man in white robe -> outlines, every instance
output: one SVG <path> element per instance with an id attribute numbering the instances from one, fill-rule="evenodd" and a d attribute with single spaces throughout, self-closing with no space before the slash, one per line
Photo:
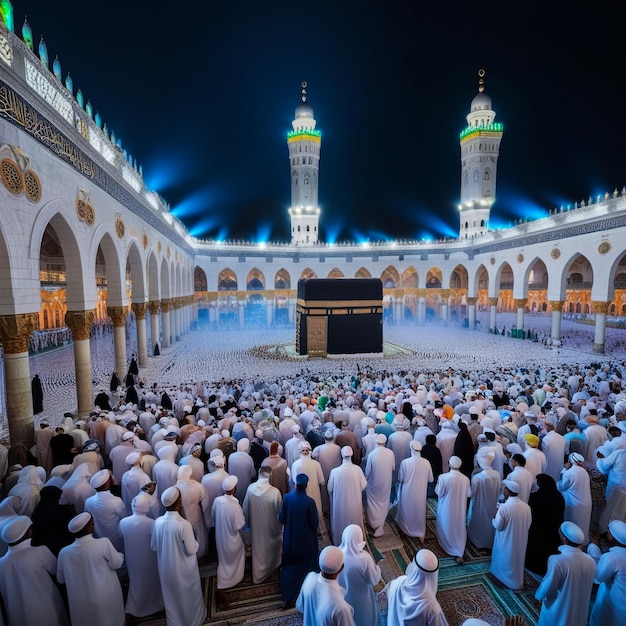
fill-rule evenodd
<path id="1" fill-rule="evenodd" d="M 292 490 L 295 486 L 295 480 L 298 474 L 303 473 L 307 475 L 309 479 L 305 493 L 315 501 L 320 520 L 323 514 L 321 496 L 321 486 L 325 484 L 325 480 L 321 466 L 319 462 L 311 458 L 311 446 L 309 442 L 305 440 L 299 443 L 299 448 L 301 456 L 293 463 L 290 476 L 290 480 L 292 485 Z"/>
<path id="2" fill-rule="evenodd" d="M 129 581 L 128 593 L 125 610 L 127 614 L 136 617 L 145 617 L 163 611 L 164 607 L 160 583 L 154 576 L 154 572 L 158 570 L 156 553 L 151 549 L 151 538 L 153 533 L 155 521 L 146 515 L 150 510 L 150 495 L 142 493 L 133 499 L 131 504 L 132 514 L 120 521 L 119 528 L 124 541 L 124 551 Z"/>
<path id="3" fill-rule="evenodd" d="M 603 454 L 603 448 L 598 449 L 599 455 L 595 463 L 598 470 L 607 477 L 606 500 L 607 501 L 600 519 L 600 532 L 605 532 L 610 522 L 614 520 L 626 520 L 626 449 L 619 449 L 614 451 L 606 457 Z"/>
<path id="4" fill-rule="evenodd" d="M 386 447 L 387 437 L 383 433 L 379 433 L 376 438 L 377 446 L 367 457 L 365 473 L 367 484 L 365 491 L 366 499 L 365 504 L 368 525 L 374 530 L 373 537 L 379 537 L 384 534 L 384 525 L 389 509 L 392 484 L 392 477 L 395 466 L 395 458 L 393 452 Z"/>
<path id="5" fill-rule="evenodd" d="M 126 457 L 126 463 L 131 467 L 122 475 L 121 484 L 121 491 L 122 499 L 126 507 L 127 513 L 130 514 L 132 509 L 132 501 L 136 495 L 140 493 L 142 487 L 150 481 L 150 477 L 145 473 L 140 464 L 141 460 L 141 452 L 136 451 Z"/>
<path id="6" fill-rule="evenodd" d="M 396 516 L 396 521 L 402 532 L 411 537 L 417 537 L 423 543 L 426 532 L 426 507 L 428 484 L 434 480 L 431 465 L 429 461 L 421 457 L 421 450 L 422 446 L 418 440 L 410 440 L 411 456 L 401 462 L 398 474 L 398 504 Z"/>
<path id="7" fill-rule="evenodd" d="M 429 550 L 423 549 L 417 552 L 413 562 L 407 567 L 406 574 L 395 579 L 390 582 L 387 593 L 388 603 L 388 624 L 401 625 L 416 624 L 432 626 L 449 626 L 444 614 L 436 598 L 439 562 L 437 556 Z"/>
<path id="8" fill-rule="evenodd" d="M 411 454 L 410 444 L 412 440 L 412 435 L 406 429 L 402 419 L 396 418 L 394 421 L 395 431 L 389 436 L 387 446 L 394 453 L 395 461 L 395 469 L 392 475 L 392 490 L 397 501 L 397 488 L 398 474 L 402 461 L 409 458 Z"/>
<path id="9" fill-rule="evenodd" d="M 338 577 L 338 584 L 346 590 L 345 600 L 352 606 L 354 613 L 354 621 L 357 626 L 369 626 L 379 624 L 380 620 L 378 605 L 374 587 L 380 581 L 381 575 L 380 567 L 376 565 L 371 554 L 364 549 L 366 544 L 363 537 L 363 531 L 361 527 L 351 523 L 344 529 L 340 547 L 344 557 L 344 566 Z"/>
<path id="10" fill-rule="evenodd" d="M 334 434 L 332 429 L 327 429 L 324 433 L 325 443 L 315 448 L 312 452 L 311 457 L 320 463 L 326 484 L 321 487 L 322 507 L 324 513 L 330 512 L 330 502 L 328 490 L 328 482 L 331 471 L 341 465 L 342 460 L 341 451 L 341 447 L 333 441 Z"/>
<path id="11" fill-rule="evenodd" d="M 200 626 L 206 618 L 206 608 L 202 591 L 196 555 L 199 543 L 195 540 L 191 524 L 181 516 L 179 512 L 182 506 L 182 499 L 178 487 L 170 487 L 161 495 L 161 502 L 167 511 L 155 521 L 151 542 L 151 547 L 157 554 L 158 571 L 166 614 L 167 626 Z"/>
<path id="12" fill-rule="evenodd" d="M 557 487 L 565 499 L 565 508 L 564 519 L 572 522 L 582 529 L 585 534 L 584 546 L 589 543 L 589 532 L 592 510 L 592 503 L 589 473 L 583 468 L 584 458 L 580 453 L 573 452 L 568 456 L 568 462 L 561 474 L 561 478 L 557 483 Z"/>
<path id="13" fill-rule="evenodd" d="M 192 478 L 192 469 L 189 465 L 179 466 L 178 475 L 178 480 L 176 485 L 181 494 L 183 510 L 186 518 L 192 525 L 196 539 L 199 545 L 197 553 L 197 559 L 202 557 L 208 552 L 208 533 L 205 518 L 208 513 L 208 497 L 204 488 L 200 483 Z"/>
<path id="14" fill-rule="evenodd" d="M 122 590 L 116 570 L 123 566 L 124 555 L 116 551 L 108 538 L 93 538 L 94 521 L 91 513 L 83 512 L 72 519 L 67 528 L 77 537 L 73 543 L 61 549 L 58 556 L 56 577 L 58 582 L 66 585 L 69 604 L 70 619 L 72 624 L 85 624 L 91 626 L 122 626 L 126 623 Z"/>
<path id="15" fill-rule="evenodd" d="M 589 606 L 596 568 L 594 560 L 579 548 L 585 538 L 584 532 L 572 522 L 566 521 L 561 525 L 559 533 L 563 544 L 559 548 L 559 554 L 548 557 L 547 572 L 535 594 L 536 599 L 543 602 L 536 626 L 586 626 Z"/>
<path id="16" fill-rule="evenodd" d="M 492 522 L 495 532 L 490 572 L 505 585 L 514 590 L 524 589 L 524 564 L 529 530 L 532 520 L 531 510 L 528 504 L 518 497 L 519 485 L 514 481 L 506 479 L 503 483 L 503 491 L 506 501 L 498 507 L 498 511 L 495 518 Z"/>
<path id="17" fill-rule="evenodd" d="M 525 469 L 532 475 L 534 481 L 539 473 L 544 473 L 547 466 L 547 459 L 543 451 L 538 448 L 540 442 L 539 437 L 533 434 L 525 435 L 526 448 L 523 453 L 523 455 L 526 459 Z"/>
<path id="18" fill-rule="evenodd" d="M 100 471 L 90 478 L 90 483 L 96 490 L 96 494 L 88 498 L 85 502 L 85 510 L 93 515 L 94 525 L 94 537 L 108 537 L 118 552 L 123 552 L 123 540 L 119 530 L 119 521 L 128 515 L 126 508 L 121 498 L 112 494 L 110 490 L 112 483 L 112 476 L 108 468 Z"/>
<path id="19" fill-rule="evenodd" d="M 8 545 L 8 551 L 0 560 L 0 592 L 8 619 L 8 624 L 15 624 L 21 626 L 69 626 L 69 620 L 59 591 L 52 578 L 56 574 L 57 560 L 46 546 L 31 546 L 32 522 L 28 516 L 14 516 L 2 529 L 1 537 L 3 542 Z"/>
<path id="20" fill-rule="evenodd" d="M 479 462 L 482 470 L 471 477 L 471 487 L 472 497 L 469 512 L 469 519 L 467 527 L 468 538 L 477 548 L 491 550 L 493 545 L 495 531 L 492 524 L 497 511 L 497 506 L 501 490 L 501 480 L 497 471 L 493 470 L 492 463 L 495 457 L 494 452 L 489 452 L 480 458 Z"/>
<path id="21" fill-rule="evenodd" d="M 344 626 L 354 626 L 353 609 L 345 600 L 345 590 L 337 583 L 337 578 L 343 566 L 343 553 L 337 546 L 326 546 L 319 555 L 320 574 L 314 571 L 309 573 L 302 584 L 301 590 L 296 602 L 296 607 L 303 616 L 303 626 L 318 626 L 323 625 Z"/>
<path id="22" fill-rule="evenodd" d="M 450 471 L 439 476 L 435 489 L 438 499 L 436 522 L 437 538 L 440 545 L 445 552 L 454 557 L 458 564 L 462 564 L 467 538 L 466 522 L 467 500 L 471 495 L 470 479 L 459 471 L 462 464 L 461 459 L 455 455 L 449 458 Z"/>
<path id="23" fill-rule="evenodd" d="M 556 482 L 559 480 L 561 472 L 564 466 L 565 452 L 566 442 L 562 435 L 558 433 L 554 430 L 554 426 L 551 421 L 546 420 L 545 425 L 547 433 L 542 440 L 542 449 L 546 457 L 546 467 L 544 472 L 552 477 Z"/>
<path id="24" fill-rule="evenodd" d="M 176 454 L 175 450 L 170 445 L 164 448 L 161 448 L 157 454 L 160 461 L 156 462 L 152 470 L 152 478 L 157 484 L 157 491 L 156 496 L 161 501 L 162 495 L 166 489 L 176 484 L 177 480 L 178 465 L 174 461 Z M 162 512 L 165 510 L 161 504 Z"/>
<path id="25" fill-rule="evenodd" d="M 112 449 L 109 455 L 109 460 L 111 464 L 111 470 L 114 478 L 118 484 L 121 480 L 123 475 L 127 468 L 126 459 L 129 455 L 136 451 L 134 444 L 134 433 L 127 431 L 122 435 L 122 440 L 119 445 Z"/>
<path id="26" fill-rule="evenodd" d="M 350 446 L 341 447 L 342 464 L 330 472 L 328 483 L 328 490 L 331 500 L 331 525 L 333 542 L 338 546 L 341 541 L 343 531 L 349 524 L 355 524 L 363 530 L 363 514 L 362 493 L 368 484 L 360 467 L 352 463 L 353 451 Z"/>
<path id="27" fill-rule="evenodd" d="M 626 605 L 624 601 L 626 594 L 626 522 L 619 520 L 615 520 L 609 523 L 608 532 L 614 543 L 607 553 L 602 554 L 596 544 L 589 544 L 588 552 L 596 561 L 596 570 L 595 579 L 599 586 L 590 620 L 590 626 L 607 626 L 611 624 L 626 624 Z M 596 549 L 592 555 L 592 547 Z"/>
<path id="28" fill-rule="evenodd" d="M 218 595 L 222 608 L 229 608 L 229 602 L 223 590 L 235 586 L 243 579 L 245 567 L 245 547 L 241 533 L 245 525 L 245 519 L 242 508 L 234 494 L 237 486 L 237 477 L 230 475 L 223 482 L 224 495 L 217 497 L 213 503 L 212 513 L 215 530 L 215 536 L 218 556 L 217 583 Z"/>
<path id="29" fill-rule="evenodd" d="M 240 504 L 242 503 L 248 487 L 256 477 L 256 471 L 253 460 L 249 453 L 250 447 L 250 441 L 246 438 L 242 438 L 237 443 L 237 451 L 231 454 L 228 458 L 228 473 L 238 478 L 237 488 L 234 495 L 238 500 Z"/>
<path id="30" fill-rule="evenodd" d="M 526 468 L 526 457 L 522 454 L 514 453 L 509 461 L 512 471 L 507 477 L 508 479 L 516 482 L 519 487 L 518 497 L 523 501 L 528 503 L 531 491 L 532 491 L 535 480 L 530 472 Z"/>
<path id="31" fill-rule="evenodd" d="M 270 479 L 272 471 L 270 466 L 262 466 L 259 471 L 259 479 L 248 487 L 243 504 L 243 510 L 246 522 L 251 532 L 252 556 L 252 570 L 253 582 L 257 584 L 262 582 L 280 566 L 282 549 L 282 526 L 278 519 L 282 504 L 282 497 L 279 490 L 270 484 Z"/>

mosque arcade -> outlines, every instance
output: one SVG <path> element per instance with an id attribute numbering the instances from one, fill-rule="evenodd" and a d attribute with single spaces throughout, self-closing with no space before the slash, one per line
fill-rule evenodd
<path id="1" fill-rule="evenodd" d="M 321 136 L 306 97 L 306 84 L 287 140 L 291 174 L 290 243 L 220 242 L 194 239 L 158 194 L 147 189 L 138 165 L 67 76 L 63 81 L 59 59 L 50 64 L 43 39 L 36 53 L 27 22 L 20 37 L 9 19 L 0 25 L 0 332 L 7 392 L 6 406 L 11 444 L 33 441 L 33 415 L 28 345 L 35 331 L 71 333 L 75 358 L 76 412 L 83 417 L 94 407 L 89 338 L 95 324 L 112 323 L 117 374 L 122 378 L 127 368 L 126 334 L 129 323 L 137 335 L 139 366 L 145 366 L 155 350 L 170 347 L 197 324 L 215 330 L 222 328 L 274 327 L 293 324 L 297 283 L 300 278 L 380 277 L 384 285 L 385 323 L 410 325 L 462 323 L 472 330 L 479 311 L 489 312 L 489 328 L 496 328 L 498 311 L 517 312 L 517 328 L 523 329 L 525 313 L 544 313 L 552 316 L 551 339 L 558 345 L 562 312 L 591 317 L 595 324 L 593 352 L 604 353 L 607 316 L 626 316 L 626 189 L 554 210 L 549 216 L 499 231 L 489 230 L 489 214 L 495 197 L 497 160 L 503 129 L 484 90 L 483 74 L 467 117 L 468 126 L 461 134 L 460 238 L 431 242 L 410 241 L 326 244 L 318 240 L 318 194 Z"/>

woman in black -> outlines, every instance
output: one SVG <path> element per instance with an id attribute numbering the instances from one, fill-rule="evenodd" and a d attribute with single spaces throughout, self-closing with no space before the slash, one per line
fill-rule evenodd
<path id="1" fill-rule="evenodd" d="M 56 557 L 61 549 L 74 541 L 74 536 L 68 529 L 68 522 L 76 515 L 73 505 L 66 505 L 58 504 L 63 491 L 55 486 L 44 486 L 40 492 L 40 500 L 33 512 L 32 519 L 32 546 L 46 545 Z"/>
<path id="2" fill-rule="evenodd" d="M 443 467 L 442 456 L 440 451 L 436 444 L 436 438 L 434 434 L 426 435 L 425 445 L 422 447 L 421 456 L 430 462 L 434 478 L 433 483 L 429 483 L 428 488 L 428 497 L 435 497 L 434 486 L 436 485 L 438 478 L 443 472 Z"/>
<path id="3" fill-rule="evenodd" d="M 461 459 L 462 463 L 460 470 L 466 476 L 471 479 L 472 474 L 474 467 L 474 459 L 475 451 L 473 442 L 466 423 L 459 419 L 458 426 L 460 430 L 455 440 L 453 451 L 453 455 L 457 456 Z"/>

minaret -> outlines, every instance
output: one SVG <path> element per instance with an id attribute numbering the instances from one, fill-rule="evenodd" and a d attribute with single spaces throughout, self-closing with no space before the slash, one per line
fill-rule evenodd
<path id="1" fill-rule="evenodd" d="M 301 95 L 302 103 L 296 108 L 295 117 L 292 123 L 293 130 L 289 131 L 287 138 L 289 152 L 291 179 L 291 205 L 289 211 L 291 219 L 291 243 L 302 245 L 315 244 L 318 240 L 318 227 L 320 211 L 318 204 L 318 185 L 321 142 L 321 132 L 315 128 L 316 122 L 313 116 L 313 110 L 306 102 L 307 95 L 306 91 L 307 83 L 303 81 Z"/>
<path id="2" fill-rule="evenodd" d="M 496 115 L 492 108 L 491 98 L 484 92 L 484 80 L 485 72 L 482 68 L 478 73 L 479 79 L 479 92 L 472 101 L 470 113 L 466 117 L 468 125 L 460 134 L 461 160 L 461 201 L 459 205 L 460 217 L 460 238 L 465 239 L 483 234 L 488 231 L 491 206 L 495 202 L 497 165 L 500 144 L 503 133 L 503 124 L 494 122 Z"/>

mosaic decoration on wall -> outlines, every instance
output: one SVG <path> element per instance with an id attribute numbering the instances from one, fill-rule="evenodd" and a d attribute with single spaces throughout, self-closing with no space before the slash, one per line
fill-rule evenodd
<path id="1" fill-rule="evenodd" d="M 91 227 L 95 222 L 95 210 L 90 200 L 89 194 L 82 189 L 78 189 L 77 194 L 76 209 L 79 220 L 84 222 Z"/>
<path id="2" fill-rule="evenodd" d="M 125 231 L 125 226 L 122 218 L 121 213 L 117 213 L 116 217 L 115 228 L 117 234 L 120 239 L 124 237 Z"/>

